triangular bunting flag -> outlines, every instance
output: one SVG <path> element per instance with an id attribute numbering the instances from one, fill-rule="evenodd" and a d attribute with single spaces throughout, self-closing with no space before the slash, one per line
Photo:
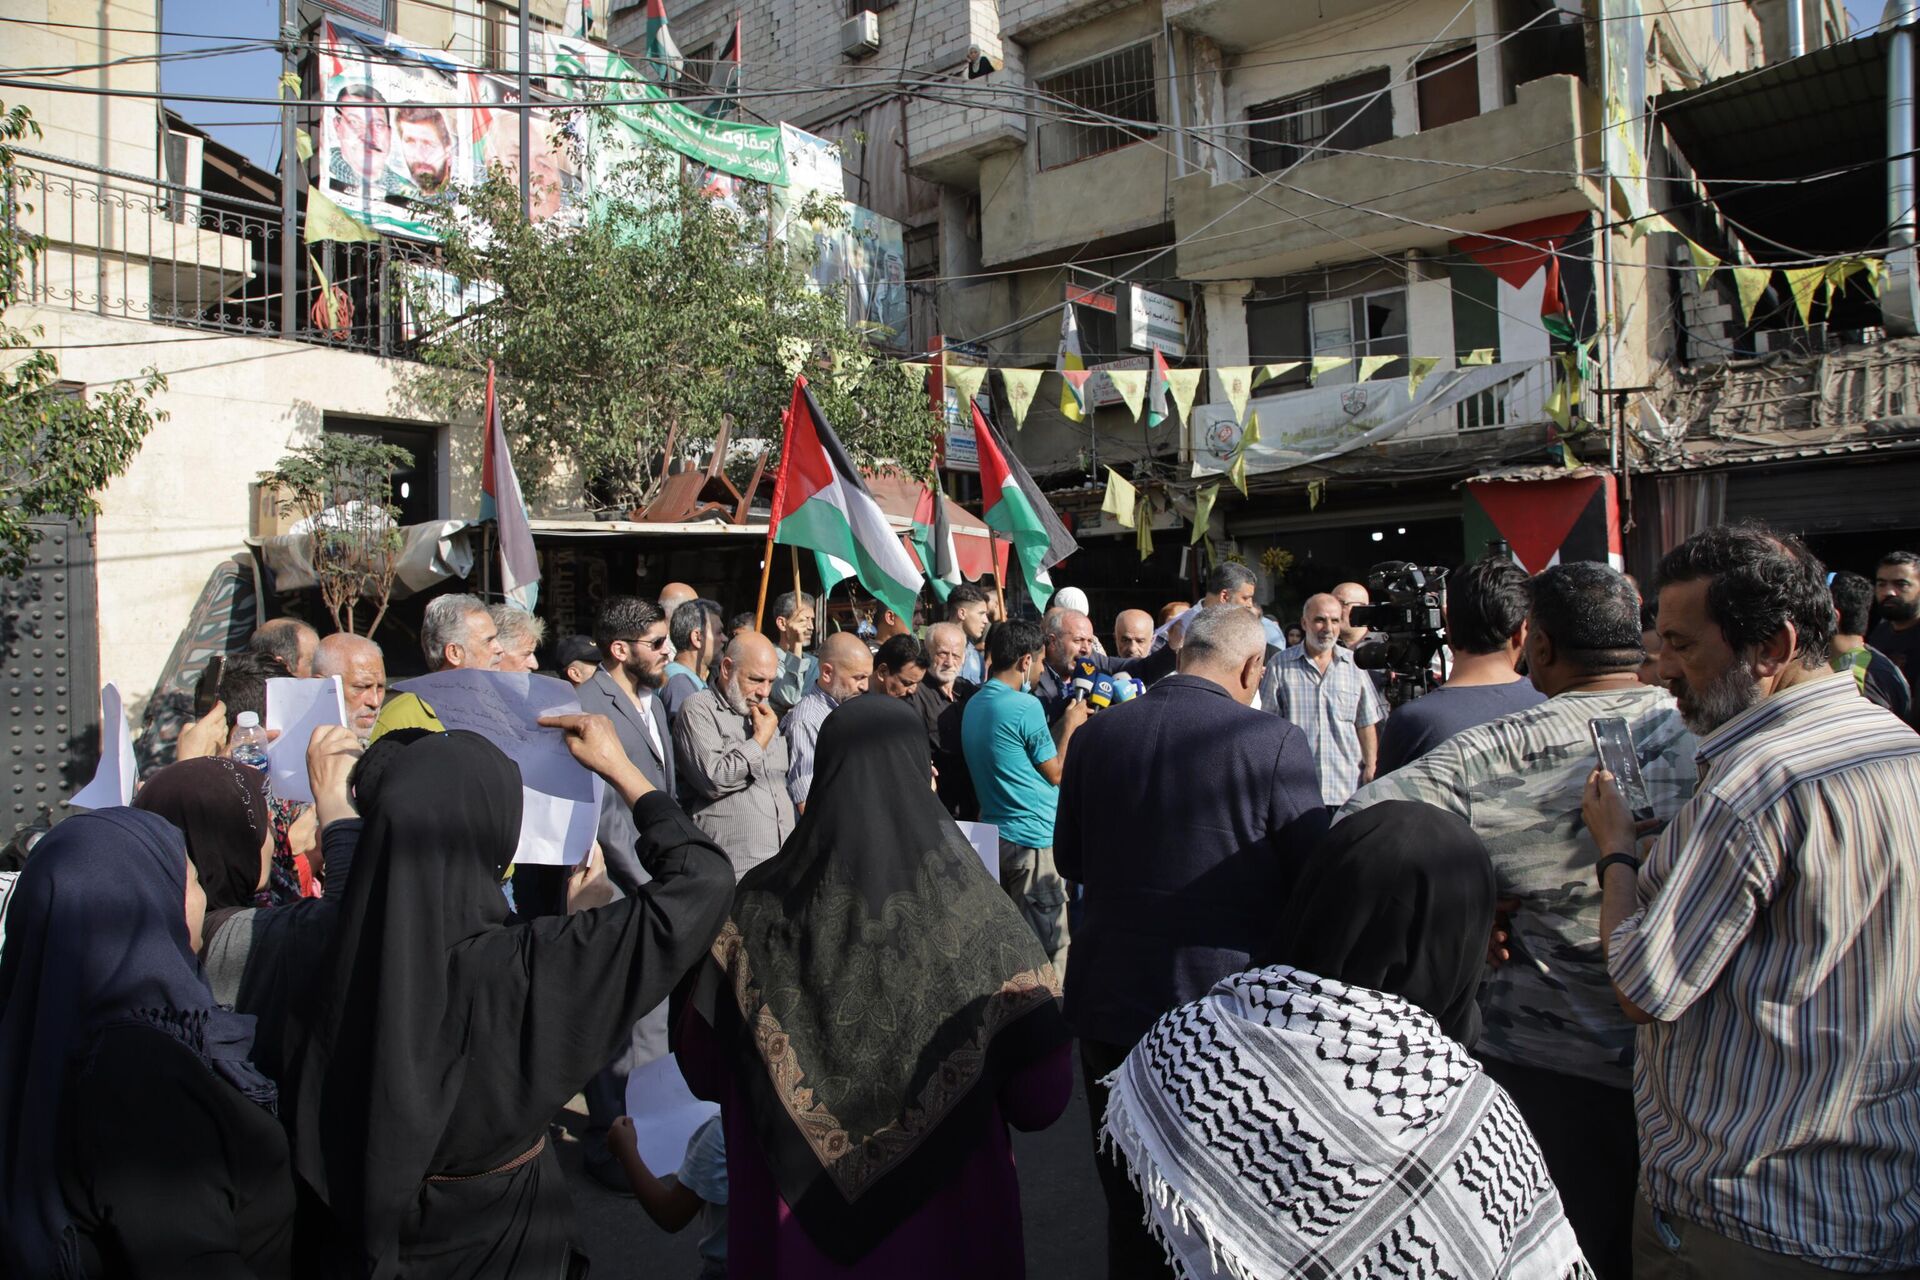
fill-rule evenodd
<path id="1" fill-rule="evenodd" d="M 1322 375 L 1343 368 L 1352 363 L 1352 357 L 1313 357 L 1311 375 L 1314 382 L 1317 384 Z"/>
<path id="2" fill-rule="evenodd" d="M 1817 266 L 1804 268 L 1787 268 L 1783 269 L 1794 304 L 1804 325 L 1809 324 L 1811 311 L 1820 290 L 1825 283 L 1825 268 Z"/>
<path id="3" fill-rule="evenodd" d="M 1189 545 L 1200 543 L 1207 535 L 1210 527 L 1211 513 L 1219 492 L 1219 484 L 1215 483 L 1199 490 L 1194 494 L 1195 505 L 1192 533 L 1190 537 Z"/>
<path id="4" fill-rule="evenodd" d="M 1013 416 L 1017 430 L 1023 428 L 1025 417 L 1036 396 L 1038 384 L 1045 371 L 1033 369 L 1012 369 L 1002 368 L 1000 371 L 1004 388 Z"/>
<path id="5" fill-rule="evenodd" d="M 1153 429 L 1163 424 L 1170 415 L 1168 391 L 1168 378 L 1169 368 L 1162 353 L 1156 345 L 1151 352 L 1145 401 L 1148 428 Z"/>
<path id="6" fill-rule="evenodd" d="M 1231 406 L 1236 423 L 1244 416 L 1246 404 L 1251 390 L 1252 366 L 1215 367 L 1214 372 L 1222 388 L 1223 399 Z"/>
<path id="7" fill-rule="evenodd" d="M 1192 407 L 1200 381 L 1206 370 L 1199 368 L 1169 369 L 1166 376 L 1170 393 L 1183 424 L 1189 421 Z"/>
<path id="8" fill-rule="evenodd" d="M 1369 381 L 1375 373 L 1389 364 L 1404 357 L 1386 355 L 1374 355 L 1359 358 L 1357 381 L 1362 382 Z"/>
<path id="9" fill-rule="evenodd" d="M 1487 347 L 1473 350 L 1458 358 L 1458 364 L 1462 366 L 1488 366 L 1494 363 L 1495 350 Z"/>
<path id="10" fill-rule="evenodd" d="M 1438 357 L 1415 356 L 1409 358 L 1408 390 L 1410 398 L 1417 397 L 1420 386 L 1438 365 Z"/>
<path id="11" fill-rule="evenodd" d="M 1105 373 L 1129 410 L 1130 419 L 1137 421 L 1143 411 L 1148 370 L 1106 370 Z"/>
<path id="12" fill-rule="evenodd" d="M 946 379 L 959 393 L 963 405 L 976 397 L 988 371 L 987 366 L 960 364 L 948 358 L 944 367 Z"/>
<path id="13" fill-rule="evenodd" d="M 1152 512 L 1150 500 L 1143 494 L 1139 500 L 1135 513 L 1136 544 L 1142 560 L 1149 558 L 1153 550 L 1152 529 Z"/>
<path id="14" fill-rule="evenodd" d="M 1112 517 L 1123 527 L 1133 527 L 1138 498 L 1136 487 L 1110 467 L 1107 470 L 1107 485 L 1101 509 L 1103 513 Z"/>
<path id="15" fill-rule="evenodd" d="M 1064 307 L 1061 340 L 1056 362 L 1056 371 L 1062 375 L 1064 385 L 1061 392 L 1060 411 L 1069 420 L 1077 423 L 1085 421 L 1085 363 L 1082 353 L 1073 303 L 1069 301 Z"/>
<path id="16" fill-rule="evenodd" d="M 1744 324 L 1751 324 L 1754 310 L 1767 287 L 1772 273 L 1770 268 L 1750 266 L 1737 266 L 1729 269 L 1733 275 Z"/>
<path id="17" fill-rule="evenodd" d="M 1712 272 L 1721 265 L 1721 259 L 1689 239 L 1686 243 L 1695 268 L 1697 285 L 1703 291 L 1707 288 Z"/>

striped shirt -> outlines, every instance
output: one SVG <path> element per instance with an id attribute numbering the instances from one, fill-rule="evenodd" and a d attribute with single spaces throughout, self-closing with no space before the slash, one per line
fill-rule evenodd
<path id="1" fill-rule="evenodd" d="M 1351 651 L 1338 645 L 1324 674 L 1301 644 L 1283 650 L 1268 661 L 1258 694 L 1260 708 L 1276 712 L 1304 730 L 1314 759 L 1324 803 L 1334 807 L 1345 803 L 1359 786 L 1362 756 L 1357 730 L 1377 724 L 1387 715 L 1369 675 L 1357 667 Z"/>
<path id="2" fill-rule="evenodd" d="M 1639 1028 L 1634 1083 L 1644 1193 L 1651 1205 L 1753 1247 L 1805 1258 L 1839 1271 L 1868 1272 L 1920 1266 L 1920 854 L 1920 738 L 1893 716 L 1859 697 L 1851 680 L 1826 675 L 1767 698 L 1700 742 L 1701 787 L 1653 847 L 1638 878 L 1638 910 L 1612 934 L 1608 969 L 1623 995 L 1658 1021 Z"/>

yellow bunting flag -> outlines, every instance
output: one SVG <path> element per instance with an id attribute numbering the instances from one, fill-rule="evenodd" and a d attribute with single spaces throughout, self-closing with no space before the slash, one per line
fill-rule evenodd
<path id="1" fill-rule="evenodd" d="M 1313 357 L 1311 372 L 1313 381 L 1317 383 L 1323 374 L 1343 368 L 1352 363 L 1352 357 Z"/>
<path id="2" fill-rule="evenodd" d="M 1417 397 L 1420 386 L 1438 365 L 1438 357 L 1415 356 L 1409 359 L 1408 390 L 1410 397 Z"/>
<path id="3" fill-rule="evenodd" d="M 987 374 L 987 366 L 960 364 L 948 358 L 945 362 L 945 375 L 948 382 L 959 394 L 959 398 L 963 407 L 975 398 Z"/>
<path id="4" fill-rule="evenodd" d="M 1136 543 L 1142 560 L 1149 558 L 1153 551 L 1152 528 L 1152 512 L 1150 500 L 1143 495 L 1139 500 L 1135 515 Z"/>
<path id="5" fill-rule="evenodd" d="M 1123 527 L 1133 527 L 1138 501 L 1136 487 L 1110 467 L 1107 471 L 1108 480 L 1101 510 L 1105 514 L 1110 515 Z"/>
<path id="6" fill-rule="evenodd" d="M 1192 531 L 1189 542 L 1189 546 L 1203 541 L 1209 530 L 1212 510 L 1219 493 L 1219 484 L 1215 483 L 1196 491 L 1194 496 L 1195 506 Z"/>
<path id="7" fill-rule="evenodd" d="M 1246 404 L 1251 390 L 1252 366 L 1233 366 L 1229 367 L 1216 367 L 1214 371 L 1221 385 L 1224 399 L 1233 410 L 1235 421 L 1239 421 L 1244 416 Z"/>
<path id="8" fill-rule="evenodd" d="M 1144 408 L 1146 386 L 1148 370 L 1106 370 L 1105 373 L 1129 410 L 1130 418 L 1135 421 L 1139 419 Z"/>
<path id="9" fill-rule="evenodd" d="M 1825 267 L 1787 268 L 1783 269 L 1794 304 L 1804 325 L 1810 323 L 1811 310 L 1825 281 Z"/>
<path id="10" fill-rule="evenodd" d="M 1701 290 L 1706 290 L 1712 272 L 1721 265 L 1721 259 L 1689 239 L 1686 243 L 1696 271 L 1696 283 Z"/>
<path id="11" fill-rule="evenodd" d="M 1036 398 L 1038 384 L 1045 371 L 1034 369 L 1016 369 L 1002 368 L 1000 372 L 1017 431 L 1022 428 L 1029 409 Z"/>
<path id="12" fill-rule="evenodd" d="M 1200 368 L 1169 369 L 1166 375 L 1169 390 L 1177 408 L 1183 424 L 1189 421 L 1191 408 L 1201 379 L 1205 371 Z"/>
<path id="13" fill-rule="evenodd" d="M 318 190 L 312 188 L 308 193 L 308 205 L 303 238 L 308 243 L 331 241 L 351 243 L 379 241 L 379 235 L 354 218 Z"/>
<path id="14" fill-rule="evenodd" d="M 1737 266 L 1730 269 L 1735 281 L 1743 322 L 1750 324 L 1754 310 L 1767 288 L 1772 273 L 1770 268 L 1750 266 Z"/>
<path id="15" fill-rule="evenodd" d="M 1357 381 L 1362 382 L 1368 381 L 1382 368 L 1404 357 L 1388 355 L 1374 355 L 1359 358 Z"/>
<path id="16" fill-rule="evenodd" d="M 1488 348 L 1474 349 L 1458 359 L 1458 364 L 1462 366 L 1488 366 L 1494 363 L 1494 349 Z"/>

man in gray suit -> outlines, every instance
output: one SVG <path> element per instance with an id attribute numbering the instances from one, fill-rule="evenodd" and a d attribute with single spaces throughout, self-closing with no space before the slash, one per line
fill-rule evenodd
<path id="1" fill-rule="evenodd" d="M 594 639 L 604 658 L 599 670 L 576 691 L 584 711 L 607 716 L 613 722 L 624 753 L 656 789 L 667 795 L 675 794 L 672 741 L 667 711 L 659 695 L 671 654 L 666 614 L 656 603 L 634 596 L 612 596 L 602 602 L 594 622 Z M 604 1185 L 623 1193 L 629 1189 L 624 1173 L 605 1148 L 604 1137 L 614 1120 L 625 1114 L 627 1074 L 668 1052 L 666 1005 L 662 1004 L 635 1024 L 629 1047 L 589 1083 L 584 1091 L 589 1109 L 589 1128 L 583 1140 L 585 1170 Z M 649 880 L 634 850 L 638 835 L 630 812 L 610 789 L 604 796 L 597 832 L 609 879 L 624 896 Z"/>

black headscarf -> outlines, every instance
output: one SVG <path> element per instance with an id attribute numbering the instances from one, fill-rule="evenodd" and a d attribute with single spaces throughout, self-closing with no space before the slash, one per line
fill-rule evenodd
<path id="1" fill-rule="evenodd" d="M 1066 1041 L 1057 977 L 1031 930 L 931 792 L 928 737 L 918 716 L 896 699 L 858 698 L 842 704 L 823 722 L 807 810 L 778 855 L 745 875 L 713 953 L 719 976 L 700 1000 L 729 1054 L 779 1191 L 823 1253 L 845 1265 L 860 1259 L 925 1202 L 981 1140 L 981 1121 L 1008 1077 Z"/>
<path id="2" fill-rule="evenodd" d="M 7 1272 L 17 1276 L 79 1276 L 76 1236 L 59 1186 L 60 1116 L 72 1064 L 102 1029 L 127 1022 L 155 1027 L 178 1040 L 214 1072 L 259 1105 L 274 1106 L 276 1087 L 248 1061 L 255 1019 L 219 1009 L 198 969 L 184 915 L 187 855 L 180 832 L 161 817 L 127 808 L 107 808 L 68 818 L 35 846 L 10 899 L 4 948 L 0 953 L 0 1232 Z"/>
<path id="3" fill-rule="evenodd" d="M 1332 826 L 1283 909 L 1273 948 L 1261 963 L 1285 963 L 1321 976 L 1398 995 L 1433 1015 L 1450 1038 L 1471 1048 L 1481 1029 L 1476 993 L 1484 973 L 1496 893 L 1495 875 L 1483 842 L 1460 816 L 1417 801 L 1391 801 L 1372 806 Z"/>
<path id="4" fill-rule="evenodd" d="M 262 845 L 271 827 L 267 773 L 222 756 L 186 760 L 160 769 L 141 787 L 132 807 L 160 815 L 180 829 L 206 895 L 208 911 L 252 906 L 260 885 L 263 867 Z"/>
<path id="5" fill-rule="evenodd" d="M 392 1274 L 398 1263 L 399 1228 L 447 1135 L 467 1067 L 469 1018 L 486 969 L 460 963 L 464 945 L 502 929 L 510 914 L 499 881 L 517 846 L 522 806 L 519 770 L 500 750 L 475 733 L 455 732 L 425 736 L 389 759 L 377 784 L 359 788 L 364 826 L 336 931 L 324 957 L 311 1008 L 288 1036 L 295 1169 L 327 1206 L 376 1276 Z"/>

